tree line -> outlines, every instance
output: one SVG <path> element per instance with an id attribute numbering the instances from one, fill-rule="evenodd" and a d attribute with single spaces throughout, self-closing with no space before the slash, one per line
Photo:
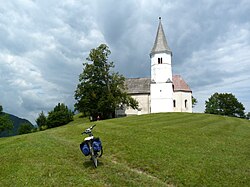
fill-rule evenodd
<path id="1" fill-rule="evenodd" d="M 71 121 L 73 121 L 73 117 L 74 113 L 63 103 L 58 103 L 54 108 L 54 109 L 49 112 L 48 111 L 48 116 L 45 115 L 43 111 L 41 112 L 36 120 L 39 130 L 44 130 L 48 128 L 52 128 L 61 126 L 67 124 Z"/>

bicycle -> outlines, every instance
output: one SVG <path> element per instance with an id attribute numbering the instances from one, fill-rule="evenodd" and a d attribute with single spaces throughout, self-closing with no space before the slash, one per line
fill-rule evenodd
<path id="1" fill-rule="evenodd" d="M 80 134 L 84 135 L 82 134 L 86 134 L 88 135 L 80 145 L 80 148 L 83 154 L 86 156 L 90 155 L 92 160 L 95 167 L 97 167 L 98 163 L 98 162 L 97 158 L 102 156 L 103 152 L 103 150 L 100 138 L 94 136 L 92 132 L 92 129 L 97 125 L 93 125 L 85 130 L 85 131 Z"/>

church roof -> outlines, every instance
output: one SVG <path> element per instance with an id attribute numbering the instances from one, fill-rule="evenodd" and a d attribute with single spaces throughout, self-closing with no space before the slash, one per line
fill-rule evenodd
<path id="1" fill-rule="evenodd" d="M 150 93 L 150 85 L 151 79 L 149 78 L 127 78 L 125 81 L 125 85 L 127 86 L 127 90 L 129 94 L 143 94 L 141 93 L 145 94 Z"/>
<path id="2" fill-rule="evenodd" d="M 125 81 L 125 83 L 127 87 L 127 92 L 130 94 L 150 94 L 150 87 L 151 79 L 149 78 L 127 78 Z M 187 84 L 184 80 L 180 75 L 173 75 L 173 80 L 174 92 L 180 91 L 187 92 L 192 92 L 188 85 Z"/>
<path id="3" fill-rule="evenodd" d="M 192 92 L 189 86 L 188 85 L 180 75 L 173 75 L 172 79 L 173 78 L 174 91 L 179 91 Z"/>
<path id="4" fill-rule="evenodd" d="M 151 51 L 150 56 L 157 53 L 161 53 L 163 52 L 170 53 L 172 54 L 171 50 L 168 45 L 167 42 L 163 28 L 161 21 L 161 18 L 159 18 L 159 24 L 156 37 L 155 40 L 154 45 Z"/>

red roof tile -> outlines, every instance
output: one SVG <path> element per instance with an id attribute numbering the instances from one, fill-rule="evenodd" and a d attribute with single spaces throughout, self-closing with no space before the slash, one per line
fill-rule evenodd
<path id="1" fill-rule="evenodd" d="M 192 92 L 188 85 L 187 84 L 184 80 L 180 75 L 173 75 L 173 79 L 174 91 L 181 91 Z"/>

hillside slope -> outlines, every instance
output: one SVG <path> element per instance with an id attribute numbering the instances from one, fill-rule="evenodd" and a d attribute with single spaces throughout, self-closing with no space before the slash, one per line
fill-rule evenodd
<path id="1" fill-rule="evenodd" d="M 3 113 L 3 115 L 7 114 L 9 117 L 9 118 L 13 123 L 13 128 L 10 132 L 6 131 L 0 133 L 0 137 L 14 136 L 18 134 L 18 130 L 22 123 L 23 125 L 24 123 L 29 124 L 32 128 L 34 127 L 31 122 L 26 119 L 20 118 L 16 116 L 11 114 L 5 113 Z"/>
<path id="2" fill-rule="evenodd" d="M 0 160 L 1 164 L 0 177 L 0 186 L 85 186 L 89 185 L 100 186 L 219 186 L 250 186 L 250 122 L 242 119 L 204 114 L 172 113 L 163 113 L 122 118 L 95 122 L 97 125 L 93 132 L 103 140 L 104 154 L 100 160 L 98 168 L 94 168 L 91 161 L 80 152 L 79 145 L 83 138 L 81 132 L 94 123 L 85 122 L 76 116 L 74 121 L 65 126 L 31 134 L 5 138 L 0 139 Z"/>

